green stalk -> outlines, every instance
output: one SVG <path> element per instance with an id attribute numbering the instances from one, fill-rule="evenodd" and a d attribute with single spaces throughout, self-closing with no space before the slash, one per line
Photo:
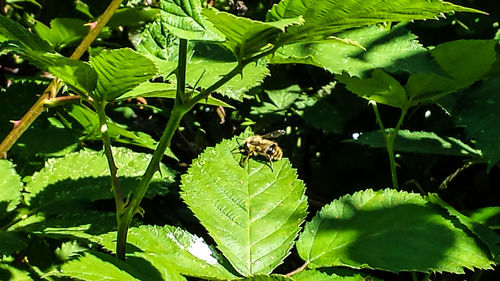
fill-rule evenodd
<path id="1" fill-rule="evenodd" d="M 126 207 L 122 216 L 119 220 L 118 227 L 116 251 L 117 258 L 125 261 L 127 235 L 128 229 L 134 215 L 140 211 L 140 204 L 146 192 L 154 173 L 159 170 L 159 165 L 162 158 L 167 147 L 169 147 L 173 136 L 180 123 L 183 116 L 192 108 L 184 105 L 186 99 L 185 92 L 186 59 L 187 55 L 187 40 L 180 38 L 178 66 L 176 71 L 177 81 L 177 89 L 175 103 L 166 127 L 155 150 L 146 170 L 139 183 L 130 201 Z"/>
<path id="2" fill-rule="evenodd" d="M 391 176 L 393 188 L 399 189 L 396 167 L 397 167 L 394 154 L 394 144 L 400 128 L 405 117 L 407 112 L 407 108 L 402 108 L 402 112 L 398 121 L 394 129 L 388 132 L 386 130 L 383 124 L 376 102 L 370 101 L 374 110 L 377 122 L 378 123 L 384 138 L 385 143 L 390 165 Z"/>
<path id="3" fill-rule="evenodd" d="M 124 205 L 123 194 L 119 185 L 119 182 L 117 174 L 118 169 L 114 160 L 111 146 L 111 142 L 108 131 L 107 122 L 107 117 L 105 113 L 105 104 L 99 102 L 95 102 L 95 107 L 98 114 L 104 149 L 107 160 L 111 178 L 111 185 L 115 200 L 116 210 L 117 224 L 119 224 L 121 216 L 123 212 Z"/>
<path id="4" fill-rule="evenodd" d="M 140 207 L 139 205 L 146 192 L 150 182 L 154 174 L 159 168 L 159 164 L 167 147 L 169 147 L 173 136 L 182 118 L 187 112 L 184 107 L 175 105 L 171 113 L 170 118 L 151 160 L 129 203 L 125 208 L 124 213 L 119 222 L 118 229 L 116 250 L 117 258 L 125 261 L 125 250 L 128 228 L 132 220 L 133 215 L 138 212 L 140 212 Z"/>

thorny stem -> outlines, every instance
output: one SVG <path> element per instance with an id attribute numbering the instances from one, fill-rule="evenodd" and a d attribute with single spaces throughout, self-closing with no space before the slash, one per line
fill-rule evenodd
<path id="1" fill-rule="evenodd" d="M 302 271 L 306 269 L 309 263 L 309 261 L 306 261 L 305 263 L 298 268 L 284 275 L 287 277 L 289 277 Z"/>
<path id="2" fill-rule="evenodd" d="M 45 103 L 56 97 L 57 94 L 63 85 L 58 78 L 54 78 L 37 101 L 35 103 L 26 113 L 21 119 L 19 123 L 9 133 L 0 144 L 0 158 L 7 158 L 7 152 L 20 137 L 29 127 L 43 111 Z M 102 29 L 112 16 L 123 0 L 113 0 L 105 11 L 98 20 L 96 26 L 92 29 L 89 32 L 69 58 L 76 60 L 80 58 L 99 34 Z"/>
<path id="3" fill-rule="evenodd" d="M 397 165 L 395 160 L 394 151 L 394 144 L 400 128 L 405 117 L 407 112 L 407 108 L 402 108 L 402 112 L 398 121 L 398 122 L 393 130 L 387 131 L 386 130 L 383 124 L 376 102 L 370 101 L 375 113 L 377 122 L 378 123 L 384 138 L 385 143 L 388 154 L 390 165 L 391 176 L 393 188 L 399 189 L 396 167 Z"/>
<path id="4" fill-rule="evenodd" d="M 111 142 L 108 131 L 107 122 L 107 117 L 105 113 L 105 104 L 99 102 L 95 102 L 95 107 L 99 117 L 100 129 L 102 133 L 102 137 L 104 149 L 107 160 L 111 178 L 111 188 L 114 194 L 116 208 L 117 224 L 119 224 L 121 216 L 123 212 L 124 207 L 124 203 L 123 194 L 119 184 L 118 176 L 117 175 L 118 169 L 114 160 L 113 154 L 111 146 Z"/>

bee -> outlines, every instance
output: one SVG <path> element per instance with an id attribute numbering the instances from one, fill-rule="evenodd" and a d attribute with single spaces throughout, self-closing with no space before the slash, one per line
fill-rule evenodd
<path id="1" fill-rule="evenodd" d="M 283 154 L 282 150 L 275 141 L 269 140 L 286 134 L 284 130 L 277 130 L 264 135 L 254 135 L 246 138 L 243 144 L 243 149 L 240 151 L 248 153 L 243 162 L 247 162 L 250 156 L 262 156 L 266 157 L 269 161 L 270 166 L 273 171 L 273 165 L 272 161 L 280 160 Z"/>

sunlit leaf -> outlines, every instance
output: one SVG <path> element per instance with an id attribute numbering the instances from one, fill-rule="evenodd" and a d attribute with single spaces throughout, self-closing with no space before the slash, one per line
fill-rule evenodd
<path id="1" fill-rule="evenodd" d="M 359 273 L 351 275 L 347 275 L 347 276 L 335 274 L 330 274 L 323 272 L 315 270 L 306 270 L 292 276 L 293 281 L 351 281 L 380 281 L 382 280 L 371 276 L 367 277 Z"/>
<path id="2" fill-rule="evenodd" d="M 346 84 L 346 88 L 359 96 L 368 100 L 372 100 L 378 103 L 400 108 L 408 108 L 408 100 L 405 90 L 397 80 L 382 70 L 377 69 L 373 71 L 371 78 L 363 78 L 351 77 L 345 74 L 336 77 L 340 82 Z"/>
<path id="3" fill-rule="evenodd" d="M 0 159 L 0 219 L 7 214 L 7 212 L 14 210 L 19 203 L 21 198 L 21 192 L 24 186 L 21 181 L 20 177 L 15 170 L 13 165 L 9 160 Z"/>
<path id="4" fill-rule="evenodd" d="M 438 66 L 430 57 L 426 49 L 416 40 L 416 36 L 409 32 L 402 23 L 401 24 L 387 30 L 377 26 L 373 26 L 346 31 L 336 36 L 355 40 L 365 47 L 366 51 L 354 46 L 329 41 L 321 42 L 309 42 L 287 45 L 281 48 L 270 58 L 272 63 L 300 63 L 311 64 L 325 69 L 333 73 L 340 74 L 343 70 L 353 76 L 366 78 L 375 68 L 383 68 L 390 72 L 405 71 L 410 73 L 421 72 L 439 72 Z"/>
<path id="5" fill-rule="evenodd" d="M 186 75 L 186 82 L 188 87 L 195 88 L 200 87 L 204 89 L 208 88 L 222 78 L 237 66 L 238 62 L 232 53 L 220 46 L 203 42 L 194 42 L 190 41 L 188 45 L 188 61 Z M 145 31 L 141 34 L 137 40 L 141 42 L 137 46 L 138 51 L 146 55 L 153 60 L 160 70 L 160 75 L 169 79 L 175 85 L 176 77 L 172 73 L 177 68 L 178 39 L 156 23 L 152 23 L 146 27 Z M 247 91 L 254 86 L 260 85 L 269 72 L 266 61 L 261 60 L 256 63 L 251 63 L 244 68 L 241 75 L 236 76 L 226 83 L 217 89 L 218 93 L 236 100 L 242 101 Z"/>
<path id="6" fill-rule="evenodd" d="M 429 52 L 443 70 L 444 74 L 422 72 L 410 75 L 406 86 L 408 95 L 413 103 L 417 103 L 425 100 L 434 99 L 438 97 L 468 86 L 480 79 L 489 71 L 496 59 L 495 47 L 498 43 L 494 40 L 458 40 L 440 44 Z"/>
<path id="7" fill-rule="evenodd" d="M 38 35 L 43 39 L 50 43 L 55 49 L 61 49 L 71 44 L 76 43 L 82 39 L 89 31 L 89 27 L 83 25 L 87 22 L 81 19 L 71 18 L 55 18 L 50 23 L 50 28 L 40 21 L 36 21 L 33 28 Z"/>
<path id="8" fill-rule="evenodd" d="M 297 243 L 297 249 L 301 258 L 310 263 L 308 267 L 346 266 L 356 268 L 375 268 L 393 272 L 408 271 L 430 271 L 463 273 L 465 268 L 470 269 L 476 268 L 489 269 L 492 265 L 488 251 L 484 249 L 483 245 L 456 223 L 443 216 L 442 209 L 428 202 L 418 194 L 408 193 L 387 189 L 379 191 L 366 190 L 342 197 L 325 206 L 306 226 Z"/>
<path id="9" fill-rule="evenodd" d="M 26 185 L 27 199 L 31 206 L 41 208 L 53 207 L 67 200 L 80 200 L 89 201 L 114 198 L 110 188 L 110 178 L 107 160 L 103 152 L 84 150 L 79 152 L 69 154 L 62 158 L 49 159 L 43 169 L 32 176 L 30 182 Z M 137 153 L 125 148 L 113 148 L 115 161 L 118 167 L 118 175 L 125 197 L 136 186 L 151 157 L 150 154 Z M 156 194 L 166 194 L 168 190 L 167 186 L 174 181 L 174 172 L 161 164 L 161 173 L 156 173 L 146 196 L 152 197 Z"/>
<path id="10" fill-rule="evenodd" d="M 247 59 L 270 50 L 279 43 L 279 36 L 284 33 L 286 27 L 290 25 L 303 24 L 300 17 L 270 23 L 258 21 L 236 16 L 225 12 L 220 12 L 215 9 L 204 9 L 203 13 L 225 36 L 227 40 L 222 44 L 233 52 L 240 62 Z"/>
<path id="11" fill-rule="evenodd" d="M 444 13 L 459 12 L 481 12 L 477 10 L 456 5 L 439 0 L 374 0 L 368 1 L 346 0 L 332 0 L 326 1 L 304 0 L 284 0 L 276 4 L 268 11 L 267 20 L 272 21 L 294 18 L 298 16 L 303 16 L 305 21 L 305 25 L 292 27 L 287 32 L 287 43 L 292 43 L 304 41 L 324 40 L 333 34 L 352 28 L 379 23 L 387 22 L 432 19 L 436 18 Z"/>
<path id="12" fill-rule="evenodd" d="M 159 21 L 163 27 L 169 30 L 169 32 L 180 38 L 191 40 L 216 41 L 220 41 L 224 39 L 222 35 L 217 30 L 213 28 L 211 24 L 205 20 L 201 14 L 201 4 L 200 0 L 160 0 L 160 7 L 162 11 L 161 16 Z"/>
<path id="13" fill-rule="evenodd" d="M 4 263 L 0 263 L 0 279 L 3 280 L 8 280 L 25 281 L 29 281 L 34 280 L 30 277 L 30 273 L 28 271 L 22 270 L 18 268 Z"/>
<path id="14" fill-rule="evenodd" d="M 221 257 L 201 238 L 191 234 L 184 230 L 179 228 L 168 226 L 161 227 L 155 226 L 142 226 L 135 228 L 130 228 L 128 232 L 127 243 L 134 246 L 128 247 L 128 255 L 131 256 L 141 257 L 151 262 L 157 269 L 166 266 L 184 275 L 200 277 L 211 279 L 231 279 L 236 277 L 225 268 L 220 262 Z M 114 252 L 116 245 L 116 231 L 102 236 L 102 241 L 99 243 L 109 250 Z"/>
<path id="15" fill-rule="evenodd" d="M 114 100 L 132 89 L 138 85 L 152 78 L 157 74 L 158 70 L 151 60 L 129 48 L 121 48 L 123 49 L 105 50 L 101 51 L 95 56 L 91 56 L 90 63 L 97 73 L 97 82 L 96 95 L 103 98 L 108 101 Z"/>
<path id="16" fill-rule="evenodd" d="M 68 115 L 76 121 L 81 127 L 82 140 L 87 141 L 102 141 L 102 133 L 100 130 L 101 127 L 98 115 L 96 112 L 83 105 L 70 105 L 68 111 Z M 108 128 L 108 133 L 113 143 L 121 143 L 146 148 L 152 151 L 156 149 L 158 142 L 146 133 L 127 130 L 124 125 L 119 124 L 109 119 L 107 124 Z M 177 159 L 170 148 L 167 148 L 164 154 L 165 155 L 174 159 Z"/>
<path id="17" fill-rule="evenodd" d="M 147 7 L 127 7 L 118 9 L 113 15 L 109 21 L 106 26 L 112 28 L 116 28 L 120 26 L 139 26 L 144 25 L 144 23 L 152 21 L 159 18 L 161 12 L 159 9 Z"/>
<path id="18" fill-rule="evenodd" d="M 303 182 L 297 179 L 297 175 L 287 159 L 273 162 L 273 170 L 267 161 L 252 158 L 240 166 L 240 161 L 244 156 L 236 152 L 239 145 L 236 137 L 230 140 L 225 140 L 214 147 L 207 148 L 193 163 L 187 174 L 182 177 L 182 198 L 204 226 L 236 270 L 245 276 L 269 273 L 288 255 L 301 224 L 306 214 L 307 202 Z"/>
<path id="19" fill-rule="evenodd" d="M 98 253 L 85 253 L 84 255 L 76 259 L 70 261 L 62 265 L 60 273 L 53 273 L 53 275 L 64 276 L 92 281 L 105 280 L 122 281 L 157 280 L 159 273 L 152 271 L 148 274 L 145 274 L 144 269 L 138 268 L 132 264 L 121 261 L 111 256 Z"/>
<path id="20" fill-rule="evenodd" d="M 52 215 L 41 213 L 30 216 L 9 228 L 18 232 L 32 233 L 41 236 L 60 239 L 77 239 L 75 238 L 85 239 L 96 243 L 100 241 L 98 235 L 112 231 L 116 228 L 116 214 L 112 212 L 102 212 L 82 209 L 78 210 L 79 204 L 75 204 L 73 200 L 61 203 L 57 207 L 59 214 Z M 62 209 L 67 211 L 61 213 Z"/>

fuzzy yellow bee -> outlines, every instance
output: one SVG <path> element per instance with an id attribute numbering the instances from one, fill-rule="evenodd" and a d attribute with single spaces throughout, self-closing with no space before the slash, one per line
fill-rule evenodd
<path id="1" fill-rule="evenodd" d="M 269 140 L 278 137 L 285 134 L 285 130 L 277 130 L 264 135 L 254 135 L 246 138 L 243 144 L 242 152 L 248 153 L 243 162 L 248 161 L 249 157 L 254 156 L 262 156 L 266 157 L 269 161 L 271 169 L 273 169 L 272 161 L 276 161 L 281 159 L 283 154 L 282 150 L 275 141 Z"/>

